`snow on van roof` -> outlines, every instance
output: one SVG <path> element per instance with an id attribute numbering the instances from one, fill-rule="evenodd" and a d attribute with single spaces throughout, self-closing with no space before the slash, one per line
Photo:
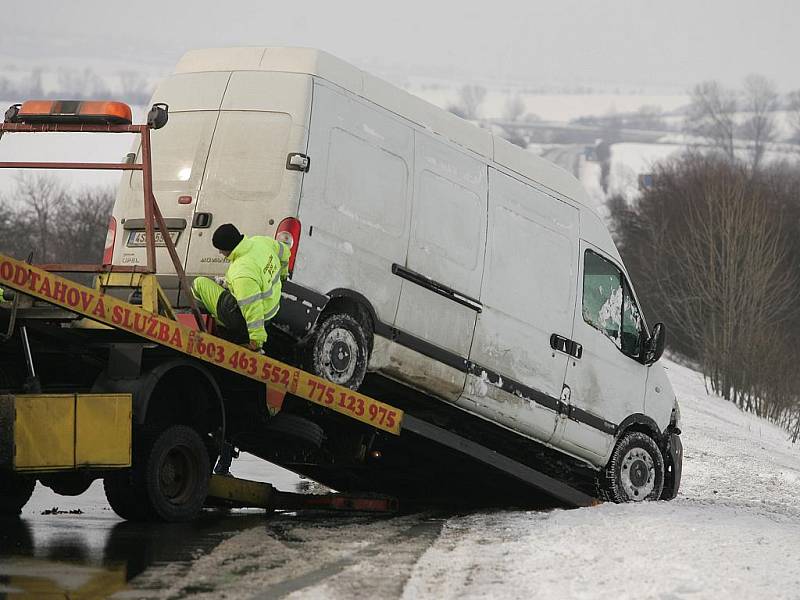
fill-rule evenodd
<path id="1" fill-rule="evenodd" d="M 273 47 L 202 48 L 187 52 L 178 63 L 175 70 L 175 74 L 215 71 L 266 71 L 310 74 L 322 78 L 375 103 L 468 149 L 495 163 L 535 181 L 588 207 L 591 203 L 579 181 L 566 171 L 552 163 L 520 148 L 501 138 L 436 106 L 321 50 L 305 48 Z"/>

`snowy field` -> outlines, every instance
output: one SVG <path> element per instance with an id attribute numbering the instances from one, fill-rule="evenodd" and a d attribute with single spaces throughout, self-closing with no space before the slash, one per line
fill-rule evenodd
<path id="1" fill-rule="evenodd" d="M 800 598 L 800 448 L 789 443 L 785 432 L 758 418 L 739 412 L 732 404 L 706 394 L 702 378 L 693 370 L 665 361 L 682 408 L 685 457 L 682 488 L 677 500 L 637 505 L 604 505 L 576 510 L 483 512 L 440 518 L 435 515 L 409 516 L 386 520 L 318 522 L 279 517 L 233 537 L 199 560 L 181 577 L 152 570 L 141 584 L 158 597 L 177 597 L 184 589 L 205 590 L 197 598 L 251 598 L 256 597 L 321 598 L 562 598 L 755 599 Z M 158 593 L 152 592 L 161 583 L 168 588 Z"/>
<path id="2" fill-rule="evenodd" d="M 651 94 L 615 93 L 570 93 L 528 93 L 523 90 L 495 89 L 488 89 L 480 111 L 481 116 L 485 118 L 503 118 L 508 98 L 518 96 L 524 104 L 526 114 L 534 115 L 545 121 L 557 121 L 566 122 L 586 115 L 604 115 L 616 113 L 632 113 L 637 111 L 643 106 L 657 106 L 668 112 L 677 110 L 688 104 L 689 98 L 684 94 L 657 95 Z M 460 87 L 427 87 L 409 86 L 407 91 L 443 108 L 458 103 Z"/>
<path id="3" fill-rule="evenodd" d="M 603 505 L 595 508 L 541 513 L 476 514 L 448 521 L 441 536 L 418 562 L 404 592 L 404 597 L 455 598 L 459 597 L 550 598 L 800 598 L 800 448 L 789 443 L 785 431 L 751 415 L 746 415 L 724 400 L 706 395 L 701 376 L 686 368 L 670 363 L 668 372 L 682 407 L 685 456 L 682 488 L 677 500 L 639 505 Z"/>

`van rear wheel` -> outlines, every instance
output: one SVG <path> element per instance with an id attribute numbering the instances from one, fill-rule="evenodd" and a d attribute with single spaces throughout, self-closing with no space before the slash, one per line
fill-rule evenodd
<path id="1" fill-rule="evenodd" d="M 372 333 L 367 326 L 348 313 L 331 313 L 323 317 L 306 345 L 305 356 L 306 368 L 315 374 L 335 383 L 356 390 L 361 384 L 366 374 L 369 357 L 368 341 Z"/>
<path id="2" fill-rule="evenodd" d="M 663 490 L 665 469 L 662 453 L 653 439 L 645 433 L 634 431 L 626 434 L 619 440 L 603 475 L 602 490 L 606 499 L 618 503 L 647 501 L 660 499 Z"/>

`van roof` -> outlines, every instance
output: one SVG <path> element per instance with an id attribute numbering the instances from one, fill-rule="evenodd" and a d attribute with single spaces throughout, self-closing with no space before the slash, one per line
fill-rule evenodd
<path id="1" fill-rule="evenodd" d="M 495 163 L 535 181 L 548 188 L 581 203 L 585 207 L 590 207 L 586 193 L 579 181 L 566 171 L 552 163 L 520 148 L 482 128 L 475 125 L 321 50 L 305 48 L 271 47 L 202 48 L 187 52 L 177 64 L 175 73 L 190 73 L 216 71 L 259 71 L 301 73 L 320 77 L 375 103 L 476 153 Z"/>

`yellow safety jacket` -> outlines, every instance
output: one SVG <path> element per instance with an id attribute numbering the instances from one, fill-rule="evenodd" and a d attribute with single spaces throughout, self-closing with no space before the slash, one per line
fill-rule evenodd
<path id="1" fill-rule="evenodd" d="M 281 295 L 282 281 L 288 277 L 288 266 L 290 255 L 290 249 L 286 244 L 265 236 L 245 237 L 229 255 L 230 264 L 225 277 L 228 288 L 235 298 L 246 322 L 250 341 L 263 344 L 267 338 L 265 323 L 275 317 L 278 312 Z"/>

